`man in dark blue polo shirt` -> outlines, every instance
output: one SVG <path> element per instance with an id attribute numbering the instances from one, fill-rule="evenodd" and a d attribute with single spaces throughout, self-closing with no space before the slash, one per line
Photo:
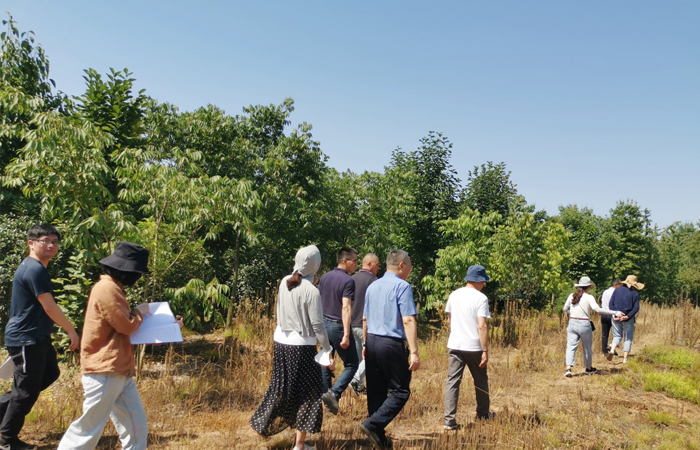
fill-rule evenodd
<path id="1" fill-rule="evenodd" d="M 639 296 L 638 291 L 643 289 L 645 284 L 638 282 L 636 275 L 629 275 L 613 293 L 610 300 L 610 309 L 620 311 L 624 314 L 620 317 L 613 317 L 612 327 L 613 333 L 613 339 L 610 350 L 607 356 L 608 361 L 612 360 L 617 346 L 622 340 L 624 333 L 623 358 L 623 363 L 627 363 L 628 357 L 631 349 L 635 328 L 635 317 L 639 310 Z"/>
<path id="2" fill-rule="evenodd" d="M 14 276 L 11 303 L 10 317 L 5 332 L 5 344 L 14 364 L 13 385 L 11 391 L 0 397 L 0 450 L 25 450 L 36 449 L 36 446 L 21 441 L 18 436 L 24 424 L 26 415 L 30 412 L 40 393 L 52 384 L 60 375 L 56 353 L 52 345 L 51 336 L 54 322 L 66 331 L 70 339 L 70 350 L 77 350 L 79 343 L 79 338 L 74 328 L 55 301 L 53 295 L 53 287 L 46 267 L 58 251 L 60 235 L 54 227 L 46 224 L 33 226 L 27 233 L 29 256 L 22 261 Z"/>
<path id="3" fill-rule="evenodd" d="M 318 286 L 321 296 L 325 325 L 331 345 L 343 361 L 344 369 L 331 388 L 331 378 L 332 372 L 326 367 L 321 368 L 324 387 L 327 392 L 321 397 L 324 403 L 332 414 L 337 414 L 339 407 L 338 401 L 350 383 L 358 367 L 358 358 L 351 329 L 352 311 L 351 307 L 355 292 L 355 283 L 350 274 L 354 273 L 357 268 L 357 252 L 354 248 L 344 247 L 337 253 L 337 267 L 331 271 L 323 275 Z"/>
<path id="4" fill-rule="evenodd" d="M 360 426 L 361 431 L 365 433 L 373 444 L 382 450 L 393 448 L 391 441 L 386 435 L 385 429 L 403 408 L 410 396 L 411 372 L 419 369 L 420 363 L 417 340 L 417 312 L 413 298 L 411 285 L 406 281 L 411 271 L 412 266 L 408 253 L 403 250 L 392 250 L 387 257 L 385 275 L 371 284 L 367 289 L 365 297 L 364 318 L 365 353 L 367 388 L 368 412 L 369 416 Z"/>

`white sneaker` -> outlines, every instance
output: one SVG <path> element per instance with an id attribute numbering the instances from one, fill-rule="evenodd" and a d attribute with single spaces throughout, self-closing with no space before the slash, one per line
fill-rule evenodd
<path id="1" fill-rule="evenodd" d="M 569 369 L 567 369 L 564 375 L 565 377 L 570 378 L 573 376 L 571 370 Z"/>

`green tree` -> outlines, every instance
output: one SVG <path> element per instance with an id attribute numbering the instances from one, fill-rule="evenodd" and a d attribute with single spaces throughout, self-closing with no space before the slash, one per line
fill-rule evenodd
<path id="1" fill-rule="evenodd" d="M 658 281 L 657 288 L 658 297 L 661 302 L 669 304 L 680 298 L 688 298 L 697 303 L 700 292 L 700 231 L 693 224 L 676 222 L 665 229 L 656 244 L 659 260 L 656 276 Z"/>
<path id="2" fill-rule="evenodd" d="M 36 43 L 34 32 L 20 32 L 14 19 L 10 16 L 1 22 L 7 29 L 0 34 L 0 105 L 0 122 L 2 126 L 0 133 L 0 175 L 6 167 L 17 155 L 17 151 L 27 143 L 22 139 L 22 132 L 27 128 L 27 123 L 36 112 L 62 109 L 65 97 L 60 93 L 54 94 L 51 89 L 55 87 L 54 81 L 49 78 L 49 62 L 42 47 Z M 12 207 L 21 214 L 28 209 L 27 203 L 22 201 L 22 197 L 18 189 L 10 189 L 0 185 L 0 205 L 3 209 Z"/>
<path id="3" fill-rule="evenodd" d="M 609 220 L 611 228 L 616 238 L 615 245 L 612 252 L 613 256 L 612 264 L 613 272 L 622 276 L 623 278 L 630 274 L 636 274 L 640 281 L 646 284 L 643 296 L 653 301 L 657 299 L 654 272 L 655 260 L 654 231 L 651 225 L 649 210 L 641 208 L 636 202 L 629 200 L 618 202 L 615 208 L 611 209 Z"/>
<path id="4" fill-rule="evenodd" d="M 490 258 L 492 254 L 492 246 L 491 239 L 501 218 L 497 212 L 490 212 L 485 214 L 467 209 L 462 215 L 453 219 L 447 219 L 441 222 L 440 230 L 449 244 L 438 251 L 434 275 L 427 275 L 421 281 L 427 292 L 425 307 L 428 311 L 435 309 L 441 310 L 444 306 L 450 293 L 457 288 L 465 284 L 463 279 L 470 265 L 480 264 L 490 268 Z"/>
<path id="5" fill-rule="evenodd" d="M 491 239 L 492 245 L 492 253 L 490 259 L 490 268 L 493 274 L 494 281 L 498 282 L 498 292 L 500 297 L 506 300 L 513 300 L 538 309 L 552 304 L 555 297 L 569 283 L 562 279 L 568 264 L 569 256 L 568 241 L 569 235 L 561 224 L 553 222 L 539 222 L 532 213 L 511 213 L 504 223 L 500 225 Z"/>
<path id="6" fill-rule="evenodd" d="M 516 186 L 510 178 L 511 171 L 506 171 L 505 163 L 501 162 L 497 164 L 490 161 L 480 166 L 476 166 L 469 173 L 467 186 L 465 190 L 464 206 L 483 213 L 496 212 L 504 219 L 524 201 L 517 193 Z"/>
<path id="7" fill-rule="evenodd" d="M 418 282 L 426 275 L 433 271 L 438 250 L 445 246 L 445 240 L 439 230 L 442 221 L 455 217 L 459 214 L 461 190 L 460 182 L 450 162 L 452 144 L 442 133 L 430 131 L 428 135 L 420 140 L 420 145 L 416 151 L 405 153 L 400 148 L 393 152 L 390 166 L 386 170 L 386 175 L 392 182 L 397 184 L 397 189 L 405 191 L 404 201 L 398 205 L 402 207 L 397 218 L 400 229 L 397 234 L 401 236 L 398 240 L 410 254 L 415 269 L 412 278 Z"/>
<path id="8" fill-rule="evenodd" d="M 559 206 L 559 215 L 554 217 L 554 221 L 562 225 L 571 235 L 570 239 L 571 247 L 571 260 L 566 276 L 569 281 L 577 280 L 582 276 L 588 276 L 596 283 L 600 285 L 607 285 L 613 277 L 623 276 L 614 271 L 614 249 L 618 244 L 618 237 L 612 228 L 609 220 L 595 215 L 590 208 L 580 208 L 575 205 Z"/>

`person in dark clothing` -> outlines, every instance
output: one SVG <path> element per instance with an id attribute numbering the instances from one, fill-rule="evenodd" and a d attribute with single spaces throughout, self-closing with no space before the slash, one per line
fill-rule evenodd
<path id="1" fill-rule="evenodd" d="M 609 337 L 612 326 L 612 317 L 608 315 L 600 315 L 601 323 L 601 338 L 602 352 L 606 358 L 610 349 L 609 342 Z M 618 277 L 612 280 L 611 286 L 603 292 L 600 299 L 602 309 L 609 309 L 610 300 L 615 289 L 621 286 L 621 281 Z"/>
<path id="2" fill-rule="evenodd" d="M 58 252 L 60 241 L 60 234 L 51 224 L 34 225 L 27 233 L 29 256 L 22 261 L 14 276 L 9 320 L 5 330 L 5 344 L 14 365 L 13 385 L 11 391 L 0 397 L 0 450 L 36 450 L 36 446 L 21 441 L 18 436 L 29 413 L 43 390 L 49 387 L 60 375 L 56 353 L 52 344 L 51 335 L 55 323 L 65 330 L 70 340 L 69 350 L 76 350 L 79 345 L 79 338 L 74 328 L 54 299 L 53 288 L 47 268 L 50 261 Z"/>
<path id="3" fill-rule="evenodd" d="M 633 339 L 635 327 L 635 317 L 639 310 L 639 296 L 638 291 L 643 289 L 645 285 L 638 282 L 636 275 L 628 275 L 626 279 L 621 283 L 624 285 L 616 289 L 611 298 L 610 303 L 610 309 L 622 311 L 623 315 L 618 318 L 613 318 L 613 339 L 610 351 L 607 356 L 608 361 L 612 361 L 617 345 L 621 342 L 624 333 L 623 364 L 627 362 Z"/>
<path id="4" fill-rule="evenodd" d="M 378 271 L 380 267 L 379 259 L 376 254 L 369 253 L 364 256 L 362 268 L 355 274 L 352 277 L 355 282 L 355 298 L 352 303 L 352 320 L 351 324 L 359 361 L 359 366 L 350 385 L 353 392 L 357 395 L 367 392 L 364 384 L 365 372 L 365 362 L 362 356 L 362 344 L 364 340 L 364 336 L 362 320 L 365 301 L 365 294 L 368 286 L 376 280 Z"/>
<path id="5" fill-rule="evenodd" d="M 355 283 L 351 275 L 357 268 L 357 250 L 344 246 L 337 254 L 337 267 L 323 275 L 319 283 L 318 289 L 320 292 L 325 326 L 331 345 L 343 362 L 344 370 L 337 379 L 335 384 L 331 386 L 331 379 L 332 371 L 327 367 L 322 368 L 323 384 L 325 392 L 322 397 L 323 402 L 332 414 L 337 414 L 339 407 L 338 401 L 350 383 L 358 367 L 358 358 L 351 329 L 352 313 L 352 302 L 355 296 Z"/>

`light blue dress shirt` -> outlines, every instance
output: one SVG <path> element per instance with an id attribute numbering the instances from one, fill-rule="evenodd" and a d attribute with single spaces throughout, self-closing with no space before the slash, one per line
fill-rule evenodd
<path id="1" fill-rule="evenodd" d="M 416 315 L 417 313 L 410 284 L 400 278 L 394 272 L 386 272 L 384 276 L 371 284 L 367 289 L 365 297 L 364 315 L 367 321 L 367 329 L 369 334 L 406 339 L 402 317 Z"/>

